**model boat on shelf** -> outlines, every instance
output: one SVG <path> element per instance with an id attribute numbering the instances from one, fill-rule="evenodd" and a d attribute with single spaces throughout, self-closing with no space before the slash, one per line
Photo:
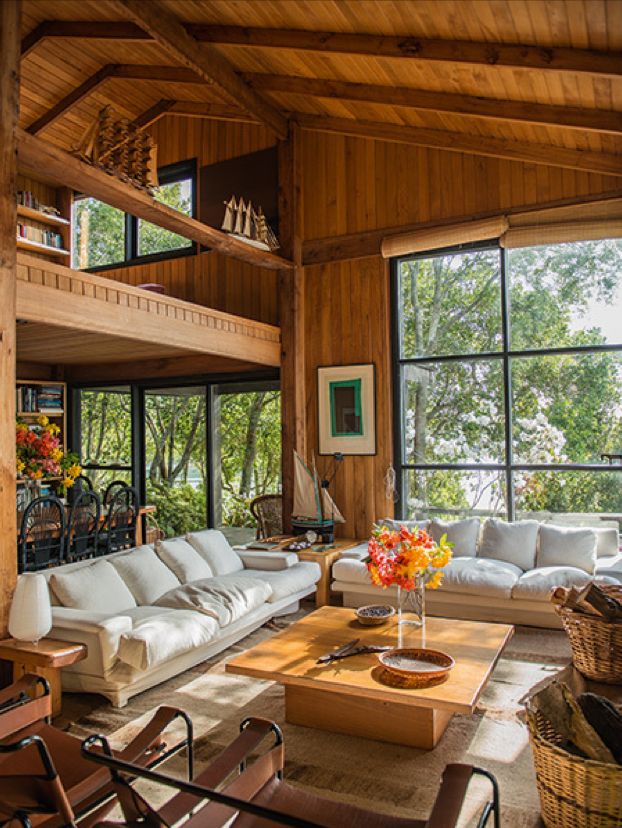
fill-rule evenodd
<path id="1" fill-rule="evenodd" d="M 261 206 L 255 211 L 251 201 L 245 203 L 243 198 L 237 199 L 232 195 L 228 202 L 224 202 L 225 206 L 225 213 L 221 229 L 239 240 L 257 248 L 269 251 L 273 251 L 279 248 L 278 240 L 267 222 Z"/>
<path id="2" fill-rule="evenodd" d="M 345 523 L 344 518 L 328 491 L 326 487 L 322 486 L 314 462 L 310 468 L 295 450 L 294 452 L 294 490 L 292 520 L 292 527 L 295 534 L 303 534 L 311 530 L 321 536 L 323 543 L 331 543 L 334 538 L 334 527 L 336 523 Z"/>

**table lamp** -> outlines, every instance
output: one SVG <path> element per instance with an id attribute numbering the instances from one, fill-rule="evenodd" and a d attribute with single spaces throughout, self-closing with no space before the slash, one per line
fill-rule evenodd
<path id="1" fill-rule="evenodd" d="M 52 626 L 51 604 L 46 580 L 41 574 L 27 573 L 21 575 L 18 579 L 11 606 L 8 624 L 8 629 L 11 636 L 20 641 L 36 643 L 49 632 Z"/>

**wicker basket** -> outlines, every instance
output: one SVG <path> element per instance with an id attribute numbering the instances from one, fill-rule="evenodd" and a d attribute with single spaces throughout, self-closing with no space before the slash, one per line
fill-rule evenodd
<path id="1" fill-rule="evenodd" d="M 574 665 L 587 679 L 609 684 L 622 684 L 622 621 L 610 621 L 562 607 L 557 609 L 571 644 Z M 622 586 L 602 586 L 603 591 L 622 601 Z"/>
<path id="2" fill-rule="evenodd" d="M 585 759 L 570 753 L 560 747 L 561 738 L 553 731 L 548 723 L 540 714 L 527 711 L 526 717 L 529 728 L 538 790 L 540 798 L 542 819 L 547 828 L 619 828 L 622 824 L 622 766 Z"/>

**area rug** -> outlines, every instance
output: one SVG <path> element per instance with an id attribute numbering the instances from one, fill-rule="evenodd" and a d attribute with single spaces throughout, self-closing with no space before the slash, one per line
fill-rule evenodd
<path id="1" fill-rule="evenodd" d="M 283 721 L 283 688 L 275 683 L 225 673 L 226 660 L 272 635 L 277 628 L 300 618 L 311 606 L 297 614 L 266 625 L 220 655 L 132 699 L 124 709 L 114 709 L 99 696 L 65 695 L 63 711 L 64 723 L 69 731 L 80 737 L 96 732 L 108 734 L 115 745 L 126 743 L 161 704 L 175 705 L 189 712 L 195 725 L 197 766 L 198 770 L 235 737 L 240 721 L 251 714 L 274 720 L 283 727 L 286 749 L 286 777 L 291 783 L 373 810 L 420 819 L 427 817 L 437 792 L 443 767 L 449 762 L 467 762 L 491 770 L 500 782 L 503 826 L 510 828 L 539 828 L 542 824 L 527 732 L 516 716 L 520 699 L 529 688 L 570 661 L 570 651 L 564 633 L 525 627 L 519 628 L 505 650 L 473 716 L 455 716 L 437 747 L 430 752 L 290 725 Z M 485 780 L 473 781 L 460 823 L 461 828 L 476 825 L 477 815 L 488 792 Z M 152 802 L 165 801 L 171 793 L 143 786 Z M 178 757 L 167 764 L 167 773 L 182 775 L 184 762 Z"/>

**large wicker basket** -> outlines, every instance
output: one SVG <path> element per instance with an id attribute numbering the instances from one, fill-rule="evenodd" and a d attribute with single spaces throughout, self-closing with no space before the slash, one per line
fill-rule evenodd
<path id="1" fill-rule="evenodd" d="M 574 666 L 586 677 L 595 681 L 611 684 L 622 684 L 622 621 L 611 621 L 577 612 L 563 607 L 557 609 L 570 641 Z M 622 601 L 622 586 L 611 586 L 601 587 L 608 594 Z"/>
<path id="2" fill-rule="evenodd" d="M 622 766 L 585 759 L 567 752 L 559 746 L 561 739 L 540 714 L 527 711 L 526 717 L 529 728 L 542 816 L 546 828 L 619 828 L 622 824 Z"/>

